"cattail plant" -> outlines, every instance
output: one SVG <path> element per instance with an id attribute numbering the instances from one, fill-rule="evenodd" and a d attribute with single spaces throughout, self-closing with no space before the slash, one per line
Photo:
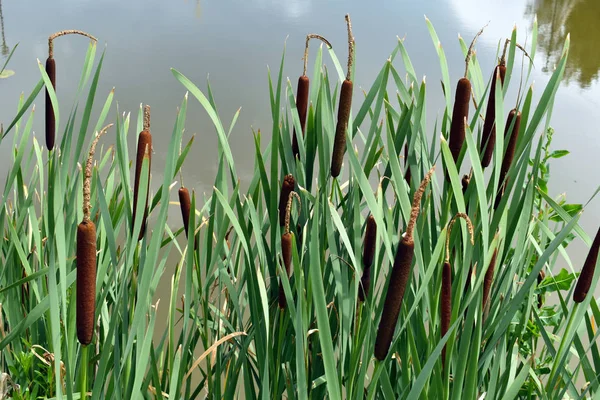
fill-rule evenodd
<path id="1" fill-rule="evenodd" d="M 469 113 L 469 105 L 471 97 L 471 84 L 468 78 L 468 69 L 471 57 L 476 40 L 483 32 L 483 27 L 474 38 L 469 47 L 465 61 L 466 66 L 465 69 L 464 77 L 460 78 L 457 85 L 450 129 L 449 140 L 449 148 L 455 163 L 456 163 L 463 146 L 465 138 L 466 125 Z"/>
<path id="2" fill-rule="evenodd" d="M 501 85 L 504 85 L 504 81 L 506 73 L 506 55 L 508 44 L 510 43 L 510 39 L 506 39 L 503 52 L 494 70 L 492 78 L 486 111 L 480 147 L 480 153 L 483 154 L 481 162 L 484 169 L 490 164 L 492 158 L 496 140 L 495 111 L 495 92 L 498 78 L 500 78 Z M 530 56 L 524 48 L 516 42 L 515 46 L 523 52 L 525 56 L 531 60 Z"/>
<path id="3" fill-rule="evenodd" d="M 56 91 L 56 65 L 53 52 L 54 46 L 53 40 L 63 35 L 77 34 L 85 36 L 91 39 L 92 41 L 97 42 L 97 39 L 88 33 L 78 30 L 63 30 L 50 35 L 48 39 L 48 57 L 45 65 L 45 69 L 52 85 L 53 90 Z M 55 143 L 55 139 L 56 125 L 55 114 L 47 87 L 46 87 L 45 102 L 45 127 L 46 145 L 49 150 L 53 150 Z"/>
<path id="4" fill-rule="evenodd" d="M 329 41 L 322 36 L 317 34 L 308 34 L 306 38 L 305 48 L 303 62 L 304 60 L 303 74 L 299 77 L 298 81 L 296 101 L 296 106 L 298 111 L 299 119 L 303 137 L 304 137 L 305 133 L 306 120 L 308 108 L 309 90 L 309 79 L 307 75 L 309 44 L 310 39 L 316 38 L 322 41 L 331 49 L 332 47 Z M 293 133 L 292 146 L 294 157 L 299 159 L 299 147 L 296 129 L 294 126 Z"/>
<path id="5" fill-rule="evenodd" d="M 508 143 L 501 167 L 499 178 L 499 189 L 495 200 L 494 209 L 497 209 L 500 203 L 508 182 L 508 172 L 512 164 L 517 143 L 521 119 L 521 113 L 515 109 L 512 109 L 509 113 L 506 124 L 505 133 L 505 139 L 508 139 Z"/>
<path id="6" fill-rule="evenodd" d="M 410 276 L 412 261 L 414 253 L 414 245 L 413 234 L 415 226 L 420 210 L 420 205 L 421 199 L 435 169 L 435 165 L 429 171 L 414 194 L 410 217 L 405 233 L 402 236 L 397 249 L 391 273 L 390 280 L 379 325 L 375 344 L 374 353 L 375 357 L 381 361 L 385 359 L 388 353 L 393 337 L 401 307 L 407 283 Z"/>
<path id="7" fill-rule="evenodd" d="M 281 242 L 283 263 L 288 279 L 291 275 L 292 269 L 291 267 L 292 257 L 292 248 L 293 234 L 289 231 L 291 213 L 293 198 L 297 199 L 298 208 L 301 208 L 299 195 L 294 191 L 290 192 L 286 206 L 284 232 L 281 238 Z M 280 280 L 279 289 L 279 307 L 282 309 L 286 309 L 287 303 L 283 286 L 282 280 Z"/>
<path id="8" fill-rule="evenodd" d="M 468 188 L 469 183 L 471 178 L 470 175 L 466 174 L 462 177 L 461 181 L 462 187 L 463 196 L 465 194 Z"/>
<path id="9" fill-rule="evenodd" d="M 352 31 L 350 16 L 347 13 L 345 17 L 347 23 L 348 37 L 348 52 L 347 71 L 346 78 L 343 82 L 341 88 L 334 144 L 332 155 L 330 172 L 332 177 L 337 178 L 341 172 L 341 168 L 346 148 L 346 132 L 350 115 L 353 89 L 353 83 L 351 80 L 352 67 L 354 56 L 354 39 Z"/>
<path id="10" fill-rule="evenodd" d="M 77 267 L 76 286 L 76 320 L 77 336 L 80 343 L 85 346 L 91 343 L 94 329 L 95 313 L 96 275 L 96 228 L 94 223 L 90 218 L 91 207 L 90 203 L 91 191 L 92 164 L 96 146 L 100 138 L 112 124 L 110 124 L 101 130 L 96 136 L 92 142 L 85 168 L 85 175 L 83 185 L 83 219 L 77 228 L 76 269 Z"/>
<path id="11" fill-rule="evenodd" d="M 482 168 L 485 168 L 490 165 L 496 140 L 495 109 L 495 95 L 498 78 L 500 79 L 500 84 L 503 85 L 506 72 L 505 60 L 503 57 L 494 69 L 491 83 L 483 129 L 480 147 L 480 153 L 483 154 L 481 161 Z"/>
<path id="12" fill-rule="evenodd" d="M 362 258 L 363 266 L 363 272 L 360 285 L 359 286 L 358 296 L 360 302 L 364 302 L 370 291 L 370 283 L 371 267 L 373 262 L 375 251 L 377 232 L 377 225 L 374 216 L 370 214 L 367 220 L 363 245 L 363 254 Z"/>
<path id="13" fill-rule="evenodd" d="M 452 228 L 458 218 L 462 218 L 466 221 L 470 237 L 471 244 L 474 245 L 474 238 L 473 227 L 470 219 L 465 213 L 457 213 L 451 221 L 448 226 L 446 241 L 446 256 L 442 272 L 442 283 L 440 297 L 440 314 L 441 318 L 440 329 L 440 337 L 445 336 L 449 329 L 451 320 L 452 306 L 452 292 L 451 288 L 452 268 L 450 261 L 450 240 Z M 445 366 L 446 345 L 442 350 L 442 366 Z"/>
<path id="14" fill-rule="evenodd" d="M 599 228 L 587 256 L 580 274 L 573 294 L 573 298 L 575 302 L 579 303 L 583 302 L 589 292 L 594 274 L 599 252 L 600 248 L 600 228 Z"/>
<path id="15" fill-rule="evenodd" d="M 280 227 L 285 227 L 287 205 L 290 194 L 294 190 L 295 186 L 295 180 L 292 174 L 287 174 L 284 178 L 282 185 L 280 194 L 279 207 L 279 223 Z"/>
<path id="16" fill-rule="evenodd" d="M 144 109 L 144 117 L 143 128 L 138 137 L 136 164 L 134 191 L 134 199 L 131 229 L 133 231 L 137 213 L 142 211 L 137 210 L 137 202 L 140 191 L 139 185 L 141 176 L 143 159 L 147 156 L 149 161 L 149 169 L 151 164 L 152 137 L 150 131 L 150 106 L 146 105 Z M 150 172 L 148 172 L 148 184 L 146 188 L 141 190 L 146 190 L 146 201 L 144 206 L 142 223 L 138 238 L 138 241 L 142 239 L 145 233 L 148 209 L 148 203 L 150 176 Z"/>

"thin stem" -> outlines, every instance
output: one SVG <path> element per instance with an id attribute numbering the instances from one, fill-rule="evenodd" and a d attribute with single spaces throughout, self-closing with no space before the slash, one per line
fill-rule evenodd
<path id="1" fill-rule="evenodd" d="M 420 202 L 425 190 L 431 179 L 433 173 L 435 169 L 435 164 L 428 172 L 421 183 L 418 189 L 414 194 L 410 217 L 403 240 L 407 241 L 412 241 L 415 224 L 419 214 L 420 208 Z"/>
<path id="2" fill-rule="evenodd" d="M 470 62 L 471 54 L 472 56 L 474 46 L 479 36 L 483 33 L 484 29 L 488 26 L 489 22 L 484 26 L 480 29 L 480 30 L 475 36 L 470 45 L 466 56 L 465 63 L 466 64 L 464 77 L 467 78 L 468 76 L 468 67 Z"/>
<path id="3" fill-rule="evenodd" d="M 286 234 L 290 232 L 289 229 L 291 212 L 292 206 L 293 198 L 297 198 L 298 209 L 298 213 L 300 213 L 301 209 L 301 200 L 299 196 L 295 191 L 291 191 L 289 195 L 286 207 L 285 219 L 284 232 Z"/>
<path id="4" fill-rule="evenodd" d="M 87 384 L 88 362 L 88 346 L 84 345 L 81 349 L 81 360 L 80 383 L 80 399 L 87 400 Z"/>
<path id="5" fill-rule="evenodd" d="M 318 34 L 308 34 L 306 38 L 305 49 L 303 60 L 304 61 L 303 76 L 306 76 L 307 69 L 308 65 L 309 43 L 310 39 L 314 38 L 318 39 L 322 41 L 327 45 L 330 50 L 332 47 L 331 43 L 325 38 L 322 36 Z"/>
<path id="6" fill-rule="evenodd" d="M 103 128 L 96 136 L 92 142 L 86 163 L 84 179 L 83 188 L 83 207 L 84 221 L 90 221 L 90 213 L 91 207 L 90 203 L 91 195 L 91 185 L 92 167 L 93 157 L 95 153 L 96 146 L 100 138 L 113 124 L 111 123 Z"/>
<path id="7" fill-rule="evenodd" d="M 347 71 L 346 80 L 351 81 L 351 72 L 354 59 L 354 37 L 352 31 L 352 27 L 350 18 L 349 14 L 346 14 L 345 17 L 347 23 L 348 37 L 348 54 Z"/>
<path id="8" fill-rule="evenodd" d="M 92 41 L 97 42 L 97 38 L 86 32 L 79 30 L 64 30 L 55 33 L 49 36 L 48 41 L 48 48 L 49 58 L 53 58 L 53 40 L 61 36 L 73 34 L 76 34 L 84 36 L 90 38 Z"/>
<path id="9" fill-rule="evenodd" d="M 449 263 L 450 259 L 450 252 L 449 247 L 450 239 L 452 228 L 454 224 L 458 218 L 462 218 L 466 221 L 471 241 L 472 246 L 474 243 L 474 231 L 472 223 L 470 219 L 467 214 L 461 213 L 457 213 L 448 225 L 446 241 L 446 255 L 445 262 Z"/>

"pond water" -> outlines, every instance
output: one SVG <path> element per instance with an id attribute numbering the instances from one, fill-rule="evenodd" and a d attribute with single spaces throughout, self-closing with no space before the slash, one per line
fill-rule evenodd
<path id="1" fill-rule="evenodd" d="M 570 155 L 552 162 L 550 189 L 553 195 L 567 192 L 569 202 L 586 203 L 600 183 L 595 167 L 600 150 L 597 128 L 600 124 L 600 88 L 598 82 L 600 55 L 596 47 L 600 40 L 600 2 L 596 0 L 444 0 L 423 2 L 382 0 L 375 2 L 331 0 L 327 2 L 312 0 L 173 0 L 169 1 L 145 0 L 118 1 L 114 0 L 5 0 L 0 2 L 1 26 L 0 60 L 4 61 L 12 45 L 20 44 L 8 68 L 16 72 L 12 77 L 0 80 L 0 120 L 6 125 L 14 115 L 20 93 L 29 93 L 40 77 L 36 60 L 47 58 L 47 38 L 50 33 L 65 29 L 82 29 L 98 37 L 102 48 L 106 45 L 106 55 L 98 93 L 99 104 L 114 86 L 120 110 L 136 113 L 141 102 L 152 105 L 152 129 L 156 154 L 153 160 L 153 175 L 160 179 L 162 149 L 167 147 L 178 106 L 185 90 L 172 76 L 170 68 L 174 66 L 204 90 L 208 74 L 221 116 L 227 125 L 239 107 L 242 112 L 231 136 L 231 146 L 239 171 L 253 171 L 252 128 L 270 132 L 271 124 L 267 78 L 267 65 L 277 69 L 287 36 L 286 76 L 294 83 L 301 72 L 304 41 L 306 33 L 320 33 L 331 41 L 341 59 L 346 55 L 344 13 L 351 13 L 357 49 L 355 86 L 368 88 L 395 45 L 397 36 L 406 37 L 406 45 L 418 75 L 426 75 L 429 86 L 428 130 L 442 111 L 439 64 L 423 16 L 427 15 L 434 25 L 445 49 L 453 82 L 464 72 L 457 34 L 469 41 L 484 24 L 490 22 L 476 47 L 483 71 L 492 71 L 498 42 L 508 36 L 515 24 L 519 31 L 518 41 L 527 44 L 535 15 L 539 25 L 539 45 L 533 75 L 535 89 L 545 85 L 559 57 L 567 32 L 571 34 L 571 50 L 565 80 L 558 92 L 552 123 L 555 130 L 553 149 L 569 149 Z M 208 191 L 212 186 L 217 164 L 215 130 L 195 99 L 190 105 L 185 139 L 196 133 L 196 140 L 184 168 L 184 183 L 198 192 Z M 58 94 L 60 103 L 71 105 L 88 41 L 82 37 L 60 38 L 55 45 Z M 587 208 L 582 219 L 583 228 L 592 236 L 600 223 L 600 199 L 594 199 Z M 0 147 L 0 175 L 4 178 L 8 165 L 11 140 L 5 140 Z M 585 246 L 578 240 L 573 243 L 573 261 L 582 262 Z M 34 125 L 38 138 L 43 138 L 43 113 L 39 112 Z M 44 104 L 41 96 L 37 101 L 38 109 Z"/>

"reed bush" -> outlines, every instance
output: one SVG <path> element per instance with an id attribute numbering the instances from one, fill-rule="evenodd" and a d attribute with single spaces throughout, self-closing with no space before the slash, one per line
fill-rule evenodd
<path id="1" fill-rule="evenodd" d="M 418 78 L 402 40 L 398 40 L 381 69 L 359 101 L 350 102 L 351 65 L 344 73 L 333 47 L 316 51 L 304 127 L 291 83 L 284 80 L 285 50 L 276 75 L 267 75 L 273 128 L 267 140 L 255 131 L 255 165 L 249 186 L 242 188 L 225 126 L 211 97 L 174 68 L 174 81 L 186 91 L 178 107 L 173 106 L 174 126 L 164 156 L 163 176 L 149 192 L 151 141 L 139 138 L 137 149 L 128 149 L 128 134 L 150 131 L 142 107 L 132 115 L 116 109 L 112 90 L 95 113 L 92 109 L 102 95 L 96 91 L 104 59 L 91 42 L 83 63 L 81 116 L 73 110 L 62 123 L 51 74 L 40 64 L 41 77 L 27 98 L 20 98 L 17 113 L 0 136 L 0 145 L 12 148 L 0 213 L 0 375 L 14 398 L 227 398 L 362 399 L 587 398 L 600 394 L 598 332 L 599 310 L 594 291 L 598 281 L 596 242 L 579 277 L 580 266 L 572 260 L 571 242 L 593 243 L 578 222 L 584 207 L 547 195 L 549 163 L 566 152 L 551 150 L 553 102 L 565 71 L 569 39 L 546 87 L 528 90 L 515 104 L 521 115 L 518 135 L 502 101 L 494 101 L 496 128 L 511 133 L 509 145 L 497 134 L 493 160 L 483 173 L 480 139 L 485 124 L 478 108 L 467 117 L 470 100 L 482 105 L 492 85 L 479 76 L 478 60 L 460 38 L 458 44 L 466 58 L 471 89 L 461 89 L 462 112 L 453 118 L 449 70 L 463 71 L 464 65 L 448 65 L 440 39 L 429 19 L 426 23 L 440 62 L 444 92 Z M 212 190 L 201 198 L 173 190 L 175 180 L 192 149 L 192 139 L 181 153 L 188 110 L 201 108 L 213 123 L 218 137 L 218 168 Z M 34 104 L 46 86 L 60 138 L 50 152 L 33 135 L 36 118 Z M 505 95 L 518 64 L 515 31 L 511 33 L 503 87 L 495 89 L 496 100 Z M 84 169 L 94 133 L 111 120 L 116 128 L 104 137 L 95 163 Z M 428 96 L 444 96 L 446 106 L 434 127 L 426 123 Z M 451 233 L 447 226 L 458 212 L 470 218 L 475 242 L 471 246 L 464 220 Z M 290 217 L 290 193 L 297 193 L 302 210 Z M 170 208 L 181 205 L 183 219 L 167 220 Z M 532 62 L 524 61 L 523 86 L 529 85 Z M 95 277 L 81 278 L 82 266 L 95 264 Z M 535 59 L 537 31 L 535 23 L 528 55 Z M 457 146 L 451 134 L 457 121 L 463 142 Z M 80 232 L 80 222 L 89 220 L 96 232 Z M 336 69 L 324 69 L 323 57 L 330 57 Z M 506 148 L 510 148 L 511 161 L 500 164 Z M 409 160 L 401 165 L 400 153 L 405 146 Z M 169 282 L 169 292 L 158 291 L 160 282 Z M 471 169 L 465 180 L 457 163 Z M 294 128 L 301 158 L 293 149 Z M 82 194 L 83 181 L 89 182 L 89 192 Z M 87 298 L 82 310 L 78 301 L 82 294 Z"/>

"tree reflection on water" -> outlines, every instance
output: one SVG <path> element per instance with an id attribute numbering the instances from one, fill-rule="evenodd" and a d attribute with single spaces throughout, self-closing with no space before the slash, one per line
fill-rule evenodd
<path id="1" fill-rule="evenodd" d="M 597 48 L 597 44 L 600 40 L 600 0 L 530 0 L 525 12 L 526 17 L 532 20 L 537 14 L 538 24 L 538 46 L 540 52 L 545 54 L 545 63 L 542 69 L 546 72 L 551 72 L 559 59 L 566 36 L 569 32 L 571 41 L 568 61 L 565 73 L 566 82 L 576 81 L 583 88 L 588 88 L 598 77 L 600 69 L 600 53 Z"/>

